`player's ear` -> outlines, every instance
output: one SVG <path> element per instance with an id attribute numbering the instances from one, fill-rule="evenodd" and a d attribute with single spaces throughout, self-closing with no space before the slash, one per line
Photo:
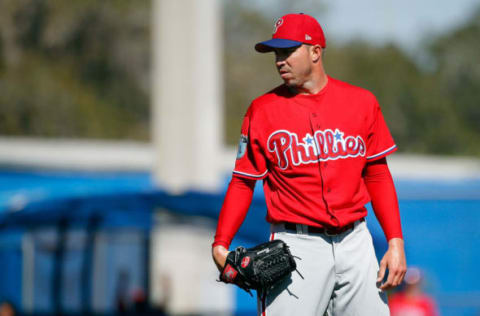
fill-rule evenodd
<path id="1" fill-rule="evenodd" d="M 314 45 L 310 47 L 310 51 L 311 57 L 313 62 L 317 62 L 321 59 L 322 55 L 322 49 L 320 45 Z"/>

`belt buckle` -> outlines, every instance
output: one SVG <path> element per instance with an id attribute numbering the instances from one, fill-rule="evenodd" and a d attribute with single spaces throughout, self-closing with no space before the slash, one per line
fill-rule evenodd
<path id="1" fill-rule="evenodd" d="M 329 228 L 325 228 L 324 233 L 325 235 L 330 237 L 338 235 L 338 232 L 331 232 Z"/>

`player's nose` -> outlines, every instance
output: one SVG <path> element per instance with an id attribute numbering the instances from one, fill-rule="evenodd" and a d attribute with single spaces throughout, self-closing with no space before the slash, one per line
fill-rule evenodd
<path id="1" fill-rule="evenodd" d="M 283 65 L 284 67 L 285 63 L 286 58 L 282 58 L 277 55 L 276 54 L 275 63 L 278 69 L 280 69 Z"/>
<path id="2" fill-rule="evenodd" d="M 283 64 L 285 61 L 287 56 L 286 56 L 283 54 L 275 54 L 275 61 L 278 67 L 279 64 Z"/>

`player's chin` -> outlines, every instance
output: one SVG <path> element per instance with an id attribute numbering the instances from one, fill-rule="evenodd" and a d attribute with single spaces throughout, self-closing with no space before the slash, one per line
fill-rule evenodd
<path id="1" fill-rule="evenodd" d="M 283 80 L 286 85 L 291 85 L 295 84 L 295 78 L 289 73 L 282 73 L 284 74 L 280 74 L 281 79 Z"/>
<path id="2" fill-rule="evenodd" d="M 282 75 L 282 78 L 285 84 L 288 86 L 294 87 L 296 84 L 296 80 L 295 82 L 294 78 L 290 77 L 283 77 Z"/>

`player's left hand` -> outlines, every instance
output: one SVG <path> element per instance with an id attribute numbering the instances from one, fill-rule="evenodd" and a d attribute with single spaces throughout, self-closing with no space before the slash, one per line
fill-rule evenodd
<path id="1" fill-rule="evenodd" d="M 387 251 L 384 256 L 380 262 L 380 268 L 378 273 L 377 282 L 381 290 L 384 291 L 397 286 L 401 284 L 407 269 L 406 265 L 406 261 L 404 247 L 404 243 L 403 239 L 399 238 L 392 238 L 389 242 L 389 246 Z M 388 276 L 387 280 L 383 283 L 381 283 L 384 278 L 387 268 L 388 270 Z"/>

